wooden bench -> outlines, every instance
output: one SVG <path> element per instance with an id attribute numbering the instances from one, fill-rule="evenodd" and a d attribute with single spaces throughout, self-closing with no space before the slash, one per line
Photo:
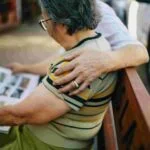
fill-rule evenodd
<path id="1" fill-rule="evenodd" d="M 105 117 L 102 130 L 99 133 L 97 139 L 97 148 L 95 149 L 102 150 L 150 150 L 150 96 L 144 86 L 142 82 L 135 69 L 131 68 L 130 69 L 126 69 L 122 71 L 121 71 L 117 87 L 112 100 L 112 104 L 110 104 L 110 106 L 106 116 Z"/>

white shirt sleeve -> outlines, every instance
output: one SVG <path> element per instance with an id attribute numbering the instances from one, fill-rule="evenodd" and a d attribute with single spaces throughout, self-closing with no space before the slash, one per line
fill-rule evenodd
<path id="1" fill-rule="evenodd" d="M 99 12 L 100 10 L 101 16 L 101 20 L 96 29 L 96 32 L 102 33 L 102 34 L 109 42 L 111 46 L 112 50 L 114 50 L 118 48 L 126 45 L 127 44 L 141 44 L 141 43 L 131 37 L 126 27 L 125 26 L 116 15 L 113 9 L 103 2 L 99 1 L 101 0 L 96 0 L 97 5 Z"/>

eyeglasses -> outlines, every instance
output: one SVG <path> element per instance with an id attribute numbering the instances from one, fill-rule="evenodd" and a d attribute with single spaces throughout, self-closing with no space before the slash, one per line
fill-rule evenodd
<path id="1" fill-rule="evenodd" d="M 39 24 L 44 31 L 47 31 L 47 28 L 45 23 L 49 20 L 50 20 L 52 19 L 48 19 L 46 20 L 43 19 L 39 21 Z"/>

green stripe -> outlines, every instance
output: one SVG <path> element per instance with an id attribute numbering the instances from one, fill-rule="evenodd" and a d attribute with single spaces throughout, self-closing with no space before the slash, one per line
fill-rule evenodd
<path id="1" fill-rule="evenodd" d="M 94 116 L 92 117 L 99 115 L 105 111 L 102 111 L 96 114 L 89 114 L 91 115 L 87 114 L 80 114 L 69 112 L 69 114 L 79 116 L 89 117 Z"/>
<path id="2" fill-rule="evenodd" d="M 77 105 L 70 101 L 66 99 L 64 100 L 71 104 L 77 107 L 77 108 L 81 108 L 81 106 Z"/>
<path id="3" fill-rule="evenodd" d="M 108 73 L 103 76 L 102 74 L 99 78 L 100 80 L 104 80 L 109 74 Z"/>
<path id="4" fill-rule="evenodd" d="M 101 102 L 107 100 L 107 99 L 112 97 L 113 94 L 112 93 L 109 95 L 104 97 L 93 99 L 91 99 L 87 102 L 96 102 L 94 103 Z"/>
<path id="5" fill-rule="evenodd" d="M 85 103 L 85 105 L 83 106 L 90 107 L 98 107 L 103 106 L 109 103 L 111 100 L 106 101 L 105 103 L 97 105 L 92 105 Z"/>
<path id="6" fill-rule="evenodd" d="M 84 102 L 83 104 L 84 101 L 82 100 L 81 102 L 81 98 L 80 98 L 76 96 L 76 99 L 72 99 L 74 98 L 67 96 L 69 95 L 63 94 L 64 98 L 65 101 L 70 104 L 74 106 L 75 108 L 79 109 L 83 106 Z M 50 83 L 50 87 L 51 86 L 57 90 L 56 86 L 52 85 L 52 80 L 48 77 L 47 77 L 46 81 L 49 85 Z"/>
<path id="7" fill-rule="evenodd" d="M 51 69 L 51 73 L 55 73 L 55 71 L 59 68 L 55 67 Z"/>
<path id="8" fill-rule="evenodd" d="M 93 129 L 99 126 L 101 123 L 99 123 L 96 125 L 90 128 L 84 128 L 72 126 L 60 123 L 59 123 L 55 121 L 53 121 L 54 123 L 60 125 L 70 128 L 77 129 L 81 129 L 86 130 Z"/>
<path id="9" fill-rule="evenodd" d="M 71 102 L 75 103 L 76 105 L 83 106 L 85 104 L 81 102 L 80 102 L 75 99 L 72 99 L 72 97 L 68 97 L 67 95 L 63 94 L 64 98 L 65 99 L 69 100 Z"/>
<path id="10" fill-rule="evenodd" d="M 109 74 L 109 77 L 108 75 L 106 79 L 105 77 L 105 81 L 104 79 L 103 81 L 97 89 L 96 95 L 97 94 L 101 92 L 107 91 L 107 89 L 111 86 L 113 85 L 111 84 L 115 84 L 117 80 L 117 78 L 116 74 L 111 75 L 113 74 Z"/>
<path id="11" fill-rule="evenodd" d="M 69 95 L 63 94 L 65 95 L 68 97 L 69 97 L 83 104 L 85 101 L 86 100 L 78 96 L 68 96 Z M 49 84 L 53 86 L 57 89 L 61 88 L 61 86 L 54 86 L 53 83 L 52 78 L 51 80 L 48 76 L 47 79 L 46 79 Z"/>

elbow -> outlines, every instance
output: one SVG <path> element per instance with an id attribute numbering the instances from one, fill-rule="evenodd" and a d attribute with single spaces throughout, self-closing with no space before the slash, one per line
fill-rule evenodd
<path id="1" fill-rule="evenodd" d="M 134 46 L 134 48 L 136 51 L 136 56 L 137 62 L 136 60 L 135 66 L 137 66 L 147 63 L 149 60 L 149 55 L 147 49 L 142 45 L 138 45 L 140 46 L 136 46 L 136 49 Z"/>
<path id="2" fill-rule="evenodd" d="M 146 51 L 147 54 L 145 56 L 145 63 L 148 63 L 150 60 L 147 50 Z"/>
<path id="3" fill-rule="evenodd" d="M 147 49 L 143 46 L 142 45 L 140 49 L 141 53 L 141 57 L 142 55 L 141 59 L 141 63 L 147 63 L 149 60 L 149 55 Z"/>

